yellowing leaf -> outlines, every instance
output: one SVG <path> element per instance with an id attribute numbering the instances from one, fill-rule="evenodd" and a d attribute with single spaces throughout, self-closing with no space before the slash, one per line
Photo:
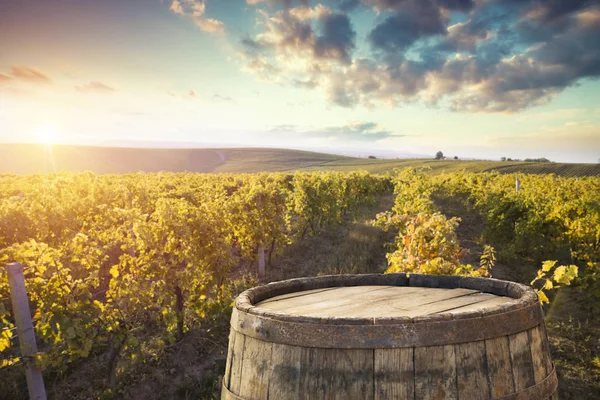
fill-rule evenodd
<path id="1" fill-rule="evenodd" d="M 111 276 L 116 279 L 117 277 L 118 279 L 119 275 L 118 265 L 113 265 L 115 266 L 111 267 L 110 272 Z"/>
<path id="2" fill-rule="evenodd" d="M 0 352 L 4 351 L 10 347 L 11 343 L 10 338 L 11 340 L 12 335 L 10 330 L 6 329 L 1 332 L 0 337 Z"/>
<path id="3" fill-rule="evenodd" d="M 565 285 L 570 285 L 571 281 L 578 275 L 578 271 L 575 265 L 569 266 L 558 266 L 554 272 L 553 278 L 555 282 Z"/>
<path id="4" fill-rule="evenodd" d="M 542 271 L 544 272 L 548 272 L 556 265 L 557 261 L 547 260 L 542 263 Z"/>

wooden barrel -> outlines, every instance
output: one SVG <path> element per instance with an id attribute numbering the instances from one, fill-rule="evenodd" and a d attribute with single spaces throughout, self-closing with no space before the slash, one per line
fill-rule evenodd
<path id="1" fill-rule="evenodd" d="M 557 377 L 551 361 L 543 315 L 537 296 L 531 288 L 520 284 L 492 279 L 470 277 L 389 274 L 385 275 L 345 275 L 295 279 L 269 284 L 246 291 L 237 298 L 232 316 L 228 358 L 222 391 L 222 399 L 464 399 L 557 399 Z"/>

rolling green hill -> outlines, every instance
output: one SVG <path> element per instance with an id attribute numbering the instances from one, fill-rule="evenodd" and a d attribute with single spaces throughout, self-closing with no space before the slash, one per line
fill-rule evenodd
<path id="1" fill-rule="evenodd" d="M 540 174 L 553 173 L 564 176 L 600 176 L 600 164 L 537 163 L 529 162 L 511 162 L 467 160 L 400 159 L 388 160 L 358 158 L 297 150 L 252 148 L 228 149 L 157 149 L 90 147 L 57 145 L 49 146 L 29 144 L 0 144 L 0 173 L 31 174 L 66 170 L 73 171 L 90 171 L 101 173 L 160 172 L 158 171 L 220 173 L 311 171 L 319 170 L 330 171 L 344 171 L 365 170 L 375 173 L 391 172 L 396 168 L 427 168 L 434 174 L 458 171 L 476 172 L 497 171 L 504 173 L 527 173 Z"/>

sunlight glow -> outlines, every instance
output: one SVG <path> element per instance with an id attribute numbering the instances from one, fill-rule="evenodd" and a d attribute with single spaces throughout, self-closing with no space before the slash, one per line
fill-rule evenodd
<path id="1" fill-rule="evenodd" d="M 37 128 L 36 136 L 39 143 L 47 145 L 53 144 L 56 140 L 58 135 L 57 136 L 57 131 L 53 126 L 49 125 L 42 125 Z"/>

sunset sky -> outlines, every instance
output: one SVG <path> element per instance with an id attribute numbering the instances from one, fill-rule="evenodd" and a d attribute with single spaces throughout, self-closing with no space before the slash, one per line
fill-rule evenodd
<path id="1" fill-rule="evenodd" d="M 498 159 L 502 156 L 521 158 L 544 156 L 556 161 L 599 162 L 600 153 L 600 0 L 264 0 L 0 0 L 0 141 L 99 144 L 143 143 L 215 146 L 232 145 L 298 148 L 330 148 L 381 149 L 432 155 L 439 149 L 452 156 Z"/>

